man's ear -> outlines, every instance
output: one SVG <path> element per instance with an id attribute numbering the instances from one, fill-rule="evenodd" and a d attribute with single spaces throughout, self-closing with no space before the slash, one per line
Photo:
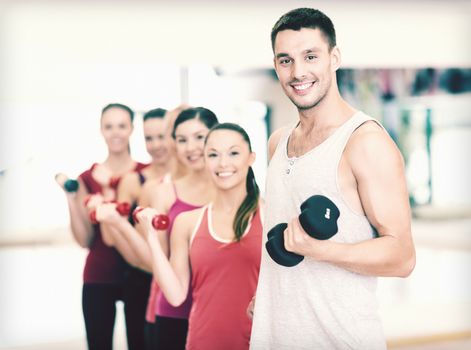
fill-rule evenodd
<path id="1" fill-rule="evenodd" d="M 277 70 L 276 58 L 274 56 L 273 61 L 273 63 L 274 69 L 278 79 L 279 81 L 279 78 Z"/>
<path id="2" fill-rule="evenodd" d="M 333 47 L 330 54 L 331 60 L 331 66 L 333 71 L 337 71 L 340 67 L 341 63 L 341 54 L 339 49 L 336 45 L 334 48 Z"/>

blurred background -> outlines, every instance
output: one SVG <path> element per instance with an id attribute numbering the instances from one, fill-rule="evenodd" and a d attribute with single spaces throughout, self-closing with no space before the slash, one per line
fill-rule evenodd
<path id="1" fill-rule="evenodd" d="M 385 331 L 390 348 L 413 349 L 471 349 L 471 170 L 469 153 L 471 148 L 471 1 L 408 0 L 388 1 L 358 0 L 306 1 L 102 1 L 16 1 L 0 0 L 0 349 L 86 349 L 81 309 L 81 278 L 86 251 L 74 243 L 68 225 L 68 215 L 65 197 L 52 178 L 60 171 L 75 177 L 93 162 L 105 160 L 106 149 L 99 132 L 100 109 L 111 101 L 127 104 L 137 112 L 131 149 L 136 160 L 147 161 L 142 132 L 141 114 L 155 107 L 171 109 L 183 102 L 210 108 L 224 121 L 238 122 L 248 130 L 258 156 L 254 169 L 260 186 L 264 187 L 266 163 L 266 140 L 272 131 L 297 119 L 297 112 L 280 88 L 273 70 L 269 33 L 276 20 L 284 13 L 296 7 L 313 7 L 322 10 L 333 20 L 344 62 L 338 76 L 341 93 L 350 103 L 381 121 L 397 143 L 404 156 L 413 212 L 413 234 L 417 251 L 417 267 L 408 279 L 380 278 L 378 292 Z M 115 341 L 117 349 L 125 349 L 122 313 L 118 313 Z"/>

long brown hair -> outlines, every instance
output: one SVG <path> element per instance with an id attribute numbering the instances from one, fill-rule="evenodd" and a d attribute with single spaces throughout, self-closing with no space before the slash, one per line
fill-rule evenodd
<path id="1" fill-rule="evenodd" d="M 233 225 L 236 241 L 240 241 L 247 227 L 252 214 L 257 210 L 259 202 L 260 191 L 255 179 L 255 176 L 252 167 L 249 167 L 246 182 L 246 186 L 247 194 L 237 211 L 234 220 Z M 249 136 L 243 128 L 236 124 L 232 123 L 220 123 L 211 128 L 206 138 L 206 143 L 211 133 L 217 130 L 229 130 L 234 131 L 240 134 L 249 147 L 249 151 L 252 152 L 252 150 Z"/>

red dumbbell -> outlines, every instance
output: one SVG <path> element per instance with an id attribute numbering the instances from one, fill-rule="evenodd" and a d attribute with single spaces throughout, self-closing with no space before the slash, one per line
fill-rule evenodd
<path id="1" fill-rule="evenodd" d="M 129 203 L 125 202 L 120 202 L 122 203 L 117 203 L 116 209 L 121 216 L 129 216 L 131 209 L 131 207 Z"/>
<path id="2" fill-rule="evenodd" d="M 115 201 L 112 201 L 104 203 L 117 203 L 116 208 L 116 211 L 122 216 L 129 216 L 130 211 L 131 207 L 129 203 L 125 202 L 118 203 Z M 95 209 L 91 211 L 90 210 L 89 217 L 92 224 L 98 224 L 98 222 L 96 218 L 96 211 Z"/>
<path id="3" fill-rule="evenodd" d="M 156 214 L 152 219 L 152 226 L 157 230 L 165 230 L 168 228 L 169 224 L 169 218 L 167 215 L 163 214 Z M 138 223 L 139 221 L 137 217 L 137 214 L 145 208 L 137 206 L 134 211 L 132 215 L 135 223 Z"/>

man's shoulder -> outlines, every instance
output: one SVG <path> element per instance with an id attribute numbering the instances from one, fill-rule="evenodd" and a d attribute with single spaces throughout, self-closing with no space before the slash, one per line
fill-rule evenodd
<path id="1" fill-rule="evenodd" d="M 288 126 L 283 126 L 274 131 L 270 136 L 268 142 L 268 151 L 269 159 L 271 159 L 275 151 L 277 146 L 280 141 L 282 136 L 288 131 Z"/>
<path id="2" fill-rule="evenodd" d="M 364 121 L 356 127 L 351 136 L 349 142 L 350 145 L 363 147 L 367 146 L 371 146 L 377 142 L 381 143 L 390 140 L 392 141 L 388 133 L 376 119 L 369 117 L 365 115 Z"/>
<path id="3" fill-rule="evenodd" d="M 379 162 L 387 161 L 391 164 L 402 161 L 402 157 L 396 145 L 385 129 L 374 119 L 369 119 L 363 123 L 354 131 L 347 144 L 345 153 L 350 163 L 355 167 L 355 164 L 360 165 L 364 168 L 368 168 L 368 164 L 374 166 Z"/>

